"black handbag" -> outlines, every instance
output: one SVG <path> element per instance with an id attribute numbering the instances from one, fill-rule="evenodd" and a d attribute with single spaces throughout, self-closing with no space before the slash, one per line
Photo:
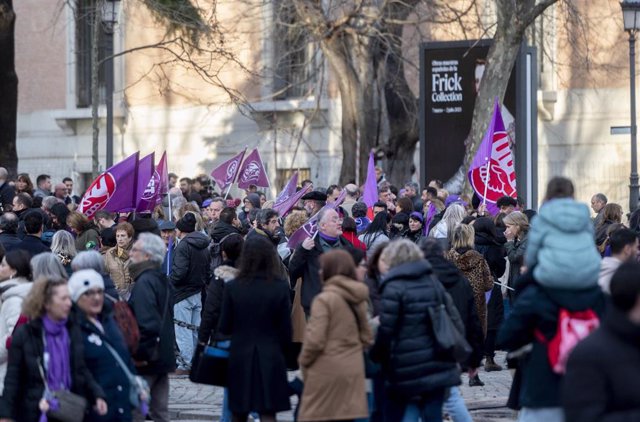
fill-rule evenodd
<path id="1" fill-rule="evenodd" d="M 45 388 L 45 395 L 50 404 L 50 408 L 46 415 L 60 422 L 76 422 L 84 420 L 88 406 L 88 402 L 86 398 L 66 390 L 51 391 L 48 386 L 44 372 L 43 366 L 39 362 L 39 369 Z M 54 399 L 58 404 L 53 406 Z"/>
<path id="2" fill-rule="evenodd" d="M 195 383 L 225 387 L 228 386 L 228 367 L 229 353 L 228 349 L 220 347 L 216 344 L 206 346 L 198 345 L 194 354 L 192 361 L 192 367 L 188 378 Z"/>
<path id="3" fill-rule="evenodd" d="M 440 349 L 445 352 L 451 353 L 457 362 L 462 363 L 471 355 L 472 349 L 466 340 L 464 334 L 464 325 L 461 319 L 458 311 L 450 296 L 440 284 L 438 280 L 433 280 L 437 293 L 439 304 L 429 307 L 428 310 L 432 325 L 434 336 Z"/>

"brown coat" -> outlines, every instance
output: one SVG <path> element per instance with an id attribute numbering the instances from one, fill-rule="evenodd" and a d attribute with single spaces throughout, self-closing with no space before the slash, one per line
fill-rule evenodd
<path id="1" fill-rule="evenodd" d="M 446 258 L 455 264 L 469 281 L 473 289 L 474 295 L 474 299 L 478 316 L 480 320 L 484 335 L 486 336 L 487 328 L 487 310 L 485 293 L 493 289 L 494 280 L 487 263 L 483 256 L 478 252 L 472 249 L 466 251 L 462 254 L 453 249 L 446 253 Z"/>
<path id="2" fill-rule="evenodd" d="M 310 318 L 307 324 L 304 342 L 299 361 L 305 384 L 298 417 L 298 421 L 328 421 L 356 419 L 368 417 L 368 411 L 363 356 L 363 348 L 372 343 L 372 335 L 367 318 L 368 289 L 365 284 L 342 276 L 335 276 L 325 282 L 322 292 L 315 297 L 312 304 Z M 356 322 L 352 308 L 356 311 L 360 324 Z"/>
<path id="3" fill-rule="evenodd" d="M 119 257 L 117 253 L 117 246 L 116 246 L 109 249 L 104 255 L 106 272 L 109 274 L 113 281 L 120 296 L 125 300 L 129 298 L 132 286 L 132 280 L 129 271 L 130 260 L 128 254 L 130 249 L 126 249 L 123 256 Z"/>

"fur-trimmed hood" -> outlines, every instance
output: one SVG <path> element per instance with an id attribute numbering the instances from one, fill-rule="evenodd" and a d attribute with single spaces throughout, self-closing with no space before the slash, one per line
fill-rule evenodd
<path id="1" fill-rule="evenodd" d="M 239 272 L 239 270 L 233 267 L 226 265 L 221 265 L 214 270 L 214 276 L 221 279 L 226 283 L 236 278 Z"/>

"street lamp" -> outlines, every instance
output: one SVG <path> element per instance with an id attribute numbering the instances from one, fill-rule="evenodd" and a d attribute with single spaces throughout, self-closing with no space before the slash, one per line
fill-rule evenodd
<path id="1" fill-rule="evenodd" d="M 631 136 L 631 158 L 630 189 L 630 212 L 634 211 L 638 208 L 639 192 L 637 165 L 637 137 L 636 114 L 635 61 L 635 47 L 636 33 L 640 28 L 640 0 L 623 0 L 620 4 L 622 9 L 623 15 L 624 30 L 629 33 L 629 48 L 630 70 L 630 108 L 631 120 L 630 124 Z"/>
<path id="2" fill-rule="evenodd" d="M 113 58 L 109 57 L 104 61 L 105 71 L 105 86 L 106 124 L 106 168 L 110 168 L 113 164 L 113 104 L 114 82 L 114 65 Z M 113 38 L 114 28 L 118 21 L 119 4 L 121 0 L 102 0 L 101 19 L 106 38 L 105 42 L 111 47 L 109 56 L 112 56 L 113 48 Z"/>

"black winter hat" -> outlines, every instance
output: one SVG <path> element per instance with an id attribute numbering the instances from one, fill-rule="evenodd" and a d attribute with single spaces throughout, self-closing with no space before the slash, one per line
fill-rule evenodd
<path id="1" fill-rule="evenodd" d="M 190 212 L 188 212 L 176 223 L 176 228 L 182 232 L 187 233 L 191 233 L 195 231 L 196 219 L 194 215 Z"/>

